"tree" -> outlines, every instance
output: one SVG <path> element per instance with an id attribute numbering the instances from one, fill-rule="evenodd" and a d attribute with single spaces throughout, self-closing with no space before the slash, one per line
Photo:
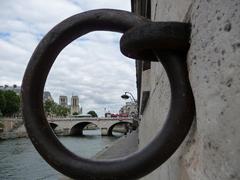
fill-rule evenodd
<path id="1" fill-rule="evenodd" d="M 56 116 L 66 117 L 70 111 L 70 109 L 66 107 L 59 105 L 57 105 L 55 109 L 55 112 Z"/>
<path id="2" fill-rule="evenodd" d="M 54 109 L 55 109 L 55 105 L 54 101 L 50 100 L 46 100 L 44 103 L 44 109 L 47 116 L 52 115 L 53 115 Z"/>
<path id="3" fill-rule="evenodd" d="M 75 112 L 71 115 L 79 115 L 79 113 L 77 112 Z"/>
<path id="4" fill-rule="evenodd" d="M 4 125 L 0 122 L 0 133 L 3 132 Z"/>
<path id="5" fill-rule="evenodd" d="M 47 100 L 44 102 L 44 106 L 45 114 L 46 112 L 47 116 L 52 115 L 64 117 L 66 117 L 70 111 L 70 109 L 66 107 L 64 107 L 60 105 L 59 105 L 53 101 L 51 100 Z"/>
<path id="6" fill-rule="evenodd" d="M 6 103 L 5 107 L 2 112 L 4 116 L 11 116 L 18 112 L 20 107 L 20 98 L 14 91 L 8 90 L 7 91 L 3 91 L 3 92 L 5 99 Z"/>
<path id="7" fill-rule="evenodd" d="M 6 100 L 4 94 L 4 93 L 1 89 L 0 91 L 0 115 L 1 117 L 2 113 L 4 110 L 6 106 Z"/>
<path id="8" fill-rule="evenodd" d="M 86 114 L 89 114 L 93 117 L 98 117 L 97 113 L 94 111 L 90 111 Z"/>

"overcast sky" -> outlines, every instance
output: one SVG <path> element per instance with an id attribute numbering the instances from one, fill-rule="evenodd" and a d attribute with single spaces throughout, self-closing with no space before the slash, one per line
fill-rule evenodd
<path id="1" fill-rule="evenodd" d="M 95 32 L 84 36 L 76 40 L 65 48 L 58 57 L 51 70 L 46 83 L 45 90 L 50 91 L 56 103 L 60 95 L 67 95 L 69 103 L 71 95 L 78 95 L 80 100 L 80 104 L 83 108 L 84 114 L 90 110 L 95 110 L 98 114 L 103 115 L 105 108 L 116 113 L 125 102 L 120 97 L 126 90 L 136 95 L 135 68 L 134 61 L 125 57 L 120 53 L 119 46 L 119 39 L 122 34 L 106 32 Z M 108 8 L 121 9 L 130 11 L 130 0 L 47 0 L 8 0 L 0 2 L 0 85 L 12 85 L 14 84 L 21 85 L 23 75 L 28 62 L 35 48 L 44 35 L 54 26 L 69 16 L 92 9 L 103 8 Z"/>

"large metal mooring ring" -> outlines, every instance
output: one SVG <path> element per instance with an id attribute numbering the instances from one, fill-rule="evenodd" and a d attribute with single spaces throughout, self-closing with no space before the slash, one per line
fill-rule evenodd
<path id="1" fill-rule="evenodd" d="M 75 39 L 87 33 L 100 30 L 121 32 L 124 33 L 132 28 L 150 21 L 128 12 L 117 10 L 101 9 L 103 10 L 95 10 L 82 13 L 73 16 L 65 20 L 53 28 L 41 41 L 35 50 L 32 56 L 25 72 L 22 84 L 22 90 L 23 112 L 25 124 L 28 134 L 34 146 L 45 160 L 53 167 L 62 173 L 70 177 L 78 179 L 116 180 L 131 179 L 137 179 L 149 173 L 158 167 L 170 157 L 177 149 L 189 131 L 194 114 L 194 103 L 186 69 L 183 56 L 180 56 L 180 62 L 178 54 L 167 54 L 166 58 L 172 63 L 168 64 L 164 66 L 169 76 L 172 91 L 172 95 L 170 109 L 164 127 L 146 147 L 137 152 L 125 157 L 113 160 L 93 160 L 80 157 L 71 152 L 62 145 L 54 134 L 49 125 L 45 116 L 42 102 L 44 86 L 49 72 L 56 58 L 62 49 Z"/>

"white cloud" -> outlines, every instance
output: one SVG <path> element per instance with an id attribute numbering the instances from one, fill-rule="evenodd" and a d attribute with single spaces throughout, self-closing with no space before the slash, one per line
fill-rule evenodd
<path id="1" fill-rule="evenodd" d="M 124 103 L 119 97 L 123 92 L 128 91 L 135 93 L 135 70 L 134 61 L 127 58 L 120 54 L 118 42 L 121 34 L 106 32 L 98 32 L 89 34 L 76 40 L 65 48 L 58 57 L 49 75 L 45 88 L 50 91 L 55 100 L 58 101 L 58 95 L 66 95 L 70 98 L 72 94 L 79 96 L 81 104 L 85 112 L 92 109 L 96 111 L 102 115 L 104 108 L 117 112 Z M 130 11 L 130 0 L 71 0 L 32 1 L 28 0 L 23 1 L 19 0 L 0 1 L 0 64 L 0 85 L 9 84 L 18 84 L 20 85 L 24 71 L 33 51 L 41 39 L 53 26 L 70 16 L 90 9 L 105 8 L 124 9 Z"/>
<path id="2" fill-rule="evenodd" d="M 126 10 L 130 11 L 130 0 L 70 0 L 77 5 L 81 6 L 79 7 L 84 7 L 85 12 L 87 10 L 104 8 L 119 9 Z"/>

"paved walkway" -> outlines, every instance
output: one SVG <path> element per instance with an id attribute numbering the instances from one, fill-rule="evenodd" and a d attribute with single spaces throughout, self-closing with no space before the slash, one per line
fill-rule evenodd
<path id="1" fill-rule="evenodd" d="M 130 154 L 138 149 L 138 133 L 137 131 L 133 131 L 132 133 L 122 137 L 115 142 L 109 147 L 103 150 L 96 154 L 93 158 L 98 159 L 112 159 L 125 156 Z"/>

